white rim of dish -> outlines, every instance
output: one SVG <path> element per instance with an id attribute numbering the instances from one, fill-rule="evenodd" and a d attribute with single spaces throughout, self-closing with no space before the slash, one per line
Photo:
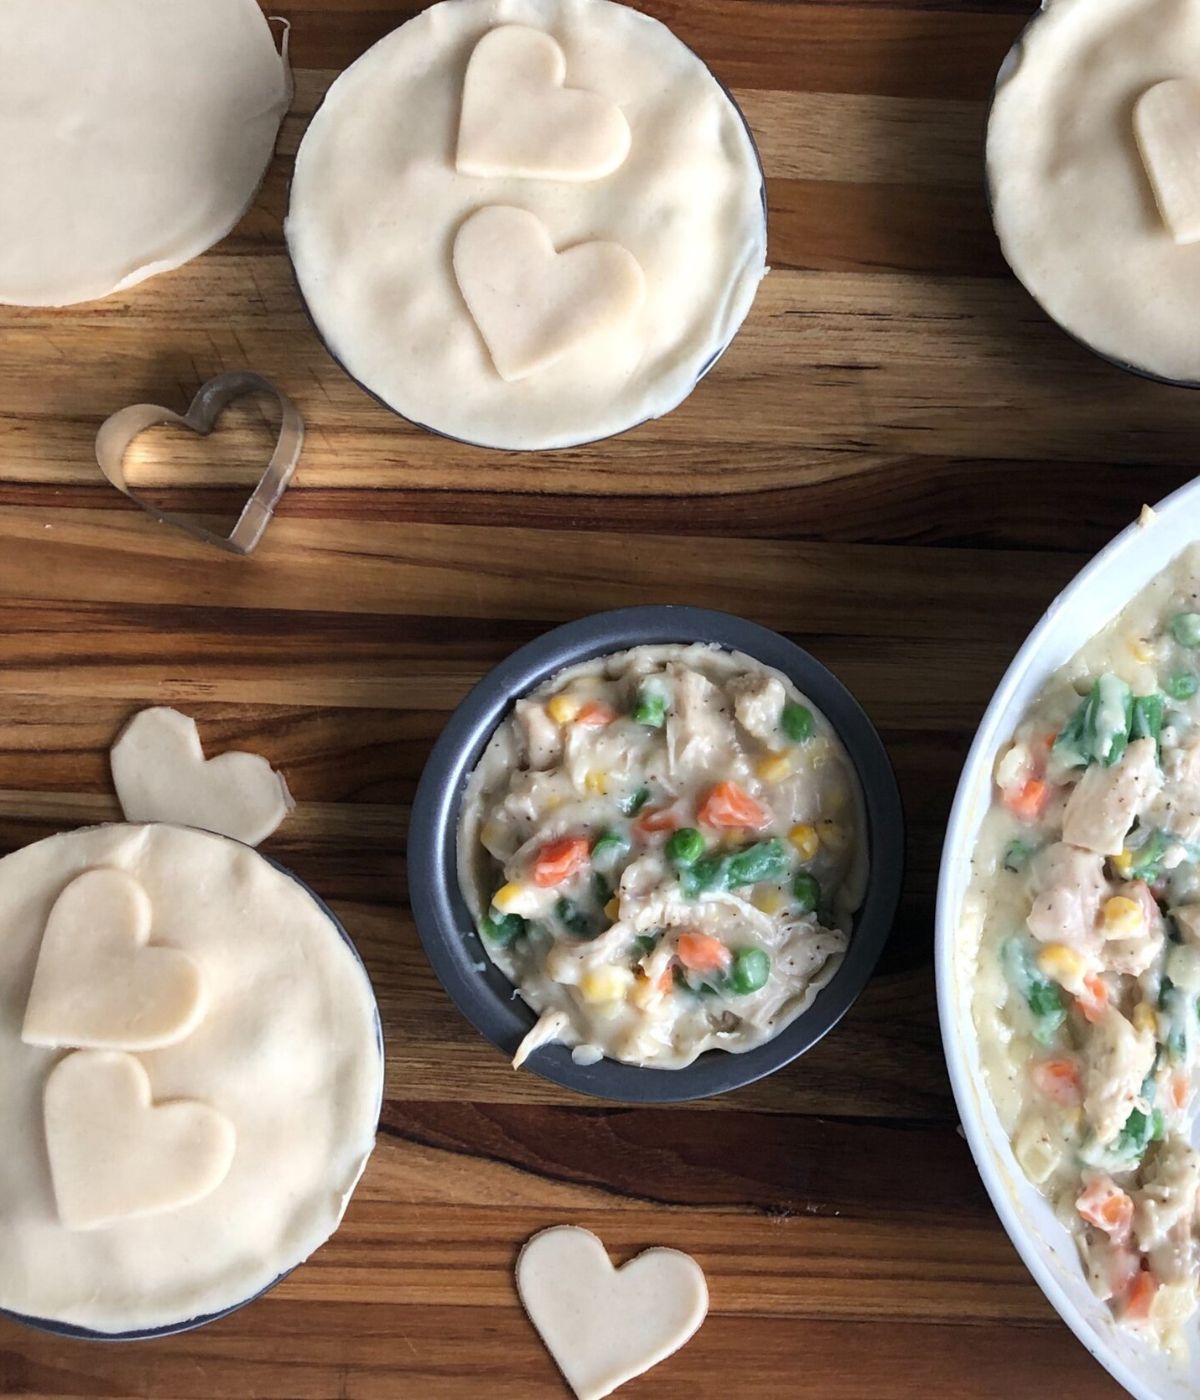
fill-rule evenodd
<path id="1" fill-rule="evenodd" d="M 1015 1249 L 1056 1312 L 1091 1354 L 1136 1400 L 1157 1400 L 1156 1393 L 1083 1318 L 1037 1247 L 996 1161 L 974 1101 L 992 1101 L 987 1085 L 974 1079 L 957 1035 L 957 990 L 954 961 L 960 910 L 952 907 L 948 891 L 956 863 L 969 859 L 974 847 L 973 802 L 980 766 L 998 751 L 1012 699 L 1037 664 L 1045 638 L 1064 606 L 1141 539 L 1146 528 L 1137 518 L 1091 559 L 1054 599 L 1017 652 L 989 702 L 963 765 L 947 825 L 939 870 L 935 922 L 935 969 L 940 1032 L 952 1089 L 963 1132 L 992 1203 Z M 1200 513 L 1200 480 L 1196 478 L 1152 507 L 1156 514 L 1175 514 L 1190 505 Z M 1168 568 L 1179 550 L 1164 556 L 1155 572 Z M 1116 616 L 1115 612 L 1098 621 L 1096 633 Z M 1194 538 L 1200 540 L 1200 516 L 1197 512 Z M 965 846 L 966 835 L 972 836 L 972 846 Z M 1135 589 L 1124 602 L 1133 601 Z"/>

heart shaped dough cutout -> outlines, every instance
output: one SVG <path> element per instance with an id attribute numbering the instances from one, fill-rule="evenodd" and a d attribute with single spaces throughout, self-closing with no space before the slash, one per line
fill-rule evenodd
<path id="1" fill-rule="evenodd" d="M 596 92 L 563 86 L 567 67 L 562 47 L 548 34 L 526 26 L 512 25 L 492 29 L 479 40 L 469 60 L 464 81 L 456 164 L 460 174 L 489 178 L 518 177 L 578 182 L 596 181 L 612 173 L 625 161 L 631 146 L 631 128 L 620 108 Z"/>
<path id="2" fill-rule="evenodd" d="M 1142 95 L 1134 108 L 1134 127 L 1138 145 L 1162 219 L 1176 244 L 1185 245 L 1200 241 L 1200 84 L 1184 79 L 1174 79 L 1157 84 Z"/>
<path id="3" fill-rule="evenodd" d="M 110 761 L 115 786 L 126 820 L 133 822 L 163 822 L 206 830 L 256 846 L 277 829 L 293 806 L 285 781 L 262 756 L 243 752 L 228 752 L 206 761 L 194 719 L 167 707 L 156 707 L 139 712 L 125 727 L 111 750 Z"/>
<path id="4" fill-rule="evenodd" d="M 207 1007 L 201 970 L 190 956 L 174 948 L 149 945 L 152 922 L 151 902 L 140 882 L 119 869 L 101 868 L 85 872 L 67 884 L 53 905 L 44 931 L 22 1030 L 22 1040 L 29 1045 L 147 1050 L 160 1048 L 182 1040 L 199 1024 Z"/>
<path id="5" fill-rule="evenodd" d="M 54 1192 L 61 1223 L 70 1230 L 94 1230 L 118 1221 L 177 1209 L 204 1198 L 218 1187 L 229 1171 L 235 1149 L 235 1129 L 229 1119 L 206 1104 L 188 1099 L 153 1105 L 149 1077 L 136 1057 L 118 1052 L 87 1050 L 68 1055 L 49 1074 L 44 1093 L 45 1130 Z"/>
<path id="6" fill-rule="evenodd" d="M 618 327 L 635 316 L 645 299 L 645 279 L 640 265 L 628 250 L 614 242 L 586 242 L 557 253 L 545 225 L 531 212 L 509 206 L 480 208 L 462 224 L 454 242 L 453 263 L 458 285 L 500 376 L 508 382 L 518 381 L 546 368 L 598 334 Z"/>
<path id="7" fill-rule="evenodd" d="M 562 1373 L 579 1400 L 599 1400 L 629 1380 L 645 1372 L 681 1348 L 703 1324 L 708 1308 L 708 1292 L 703 1271 L 691 1256 L 670 1248 L 651 1248 L 615 1270 L 601 1241 L 588 1230 L 572 1226 L 553 1226 L 527 1241 L 516 1264 L 516 1283 L 523 1306 Z"/>

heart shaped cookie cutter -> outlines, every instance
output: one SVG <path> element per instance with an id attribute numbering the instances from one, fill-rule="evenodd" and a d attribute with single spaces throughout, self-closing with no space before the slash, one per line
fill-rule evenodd
<path id="1" fill-rule="evenodd" d="M 249 554 L 258 545 L 295 470 L 303 445 L 305 424 L 295 404 L 267 378 L 248 370 L 223 373 L 201 386 L 184 415 L 154 404 L 136 404 L 117 411 L 104 422 L 96 436 L 95 453 L 98 465 L 109 482 L 158 521 L 175 526 L 195 538 L 243 556 Z M 250 395 L 267 396 L 278 401 L 281 416 L 275 448 L 268 464 L 230 532 L 226 536 L 207 529 L 190 516 L 163 511 L 149 504 L 127 483 L 123 462 L 134 439 L 151 426 L 170 425 L 184 427 L 205 438 L 212 432 L 224 408 L 235 399 Z"/>

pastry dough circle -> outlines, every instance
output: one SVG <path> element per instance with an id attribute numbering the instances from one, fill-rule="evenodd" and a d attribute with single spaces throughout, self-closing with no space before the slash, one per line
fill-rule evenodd
<path id="1" fill-rule="evenodd" d="M 311 124 L 298 153 L 286 234 L 302 292 L 329 350 L 368 390 L 409 419 L 468 442 L 503 448 L 556 448 L 609 436 L 676 408 L 744 320 L 766 267 L 761 168 L 743 119 L 705 65 L 662 24 L 611 0 L 444 0 L 385 37 L 337 79 Z M 484 204 L 525 208 L 545 224 L 558 251 L 593 239 L 621 244 L 637 259 L 646 276 L 646 302 L 633 320 L 593 338 L 536 375 L 512 385 L 498 375 L 455 282 L 451 254 L 458 228 Z M 630 154 L 613 174 L 587 183 L 460 176 L 455 165 L 464 72 L 478 39 L 498 25 L 523 25 L 548 31 L 565 51 L 567 85 L 598 93 L 620 106 L 632 130 Z"/>
<path id="2" fill-rule="evenodd" d="M 1177 246 L 1163 222 L 1135 139 L 1134 108 L 1142 94 L 1165 79 L 1200 73 L 1200 8 L 1191 0 L 1052 0 L 1030 23 L 999 83 L 988 127 L 987 157 L 994 223 L 1007 260 L 1021 282 L 1062 327 L 1094 349 L 1122 363 L 1170 379 L 1200 381 L 1200 244 Z"/>
<path id="3" fill-rule="evenodd" d="M 0 303 L 58 306 L 94 300 L 178 266 L 208 249 L 232 229 L 252 200 L 272 155 L 277 132 L 290 100 L 289 73 L 256 0 L 4 0 L 0 5 Z"/>
<path id="4" fill-rule="evenodd" d="M 52 837 L 0 859 L 0 1168 L 0 1309 L 111 1333 L 165 1326 L 243 1303 L 307 1257 L 333 1233 L 374 1143 L 383 1083 L 376 1008 L 368 978 L 328 916 L 302 886 L 246 846 L 208 833 L 160 825 L 109 825 Z M 230 1172 L 211 1195 L 179 1210 L 84 1232 L 67 1231 L 58 1220 L 46 1155 L 42 1102 L 47 1076 L 63 1053 L 22 1044 L 21 1024 L 47 915 L 66 883 L 96 866 L 124 870 L 139 879 L 152 901 L 155 942 L 185 950 L 202 966 L 210 1001 L 204 1021 L 183 1042 L 139 1055 L 157 1102 L 183 1098 L 210 1104 L 233 1123 L 237 1145 Z"/>

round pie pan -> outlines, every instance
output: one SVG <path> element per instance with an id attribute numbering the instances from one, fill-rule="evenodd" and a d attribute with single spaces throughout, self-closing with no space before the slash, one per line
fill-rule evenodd
<path id="1" fill-rule="evenodd" d="M 245 1299 L 213 1312 L 153 1327 L 117 1332 L 106 1332 L 55 1320 L 26 1315 L 0 1307 L 0 1317 L 40 1331 L 71 1339 L 102 1342 L 133 1342 L 173 1336 L 203 1327 L 235 1313 L 270 1292 L 305 1261 L 300 1262 L 279 1275 L 267 1285 Z M 342 923 L 323 900 L 302 880 L 286 867 L 260 851 L 255 853 L 302 888 L 331 922 L 361 968 L 370 988 L 375 1014 L 376 1040 L 381 1062 L 385 1056 L 381 1018 L 375 993 L 361 955 Z M 382 1075 L 379 1114 L 382 1110 Z"/>
<path id="2" fill-rule="evenodd" d="M 1020 272 L 1009 259 L 995 221 L 995 190 L 991 169 L 985 158 L 985 192 L 989 215 L 1002 257 L 1013 276 L 1047 318 L 1070 339 L 1094 356 L 1119 370 L 1159 384 L 1186 389 L 1200 389 L 1200 380 L 1171 378 L 1127 360 L 1116 354 L 1101 349 L 1065 325 L 1046 306 L 1039 295 L 1026 283 Z M 991 110 L 1001 89 L 1020 63 L 1023 46 L 1030 32 L 1046 12 L 1043 5 L 1026 23 L 1001 63 L 993 86 L 988 109 L 988 124 L 991 118 Z"/>
<path id="3" fill-rule="evenodd" d="M 525 1067 L 554 1083 L 593 1096 L 631 1103 L 665 1103 L 699 1099 L 747 1085 L 789 1064 L 824 1036 L 850 1008 L 870 978 L 891 929 L 903 876 L 904 832 L 901 799 L 887 754 L 872 724 L 848 690 L 820 662 L 782 636 L 759 625 L 723 613 L 666 605 L 630 608 L 594 615 L 555 629 L 517 651 L 482 680 L 458 706 L 435 745 L 423 773 L 412 809 L 408 847 L 410 896 L 419 936 L 437 976 L 461 1013 L 510 1059 L 537 1018 L 482 946 L 461 891 L 457 873 L 457 836 L 463 792 L 484 748 L 515 702 L 564 668 L 641 645 L 703 642 L 738 651 L 782 672 L 823 711 L 850 756 L 862 788 L 866 816 L 869 863 L 866 891 L 842 965 L 805 1011 L 769 1042 L 744 1052 L 708 1051 L 684 1069 L 641 1068 L 605 1058 L 592 1065 L 578 1065 L 563 1044 L 546 1045 L 530 1055 Z"/>
<path id="4" fill-rule="evenodd" d="M 294 284 L 305 314 L 323 348 L 342 372 L 375 402 L 404 422 L 438 437 L 467 446 L 502 452 L 555 451 L 589 445 L 622 435 L 653 420 L 649 418 L 640 419 L 598 437 L 584 436 L 564 443 L 542 448 L 507 447 L 456 436 L 397 409 L 350 370 L 335 350 L 309 305 L 293 258 L 285 221 L 285 240 Z M 672 28 L 671 33 L 703 66 L 720 88 L 744 129 L 759 172 L 759 189 L 762 214 L 763 246 L 765 252 L 768 236 L 768 207 L 765 170 L 752 127 L 730 89 Z M 657 417 L 664 417 L 678 409 L 690 396 L 723 356 L 746 322 L 744 317 L 714 349 L 699 371 L 690 388 Z M 324 101 L 324 96 L 314 112 L 314 119 Z M 747 319 L 753 307 L 753 299 L 747 310 Z M 768 271 L 764 256 L 763 276 Z"/>

